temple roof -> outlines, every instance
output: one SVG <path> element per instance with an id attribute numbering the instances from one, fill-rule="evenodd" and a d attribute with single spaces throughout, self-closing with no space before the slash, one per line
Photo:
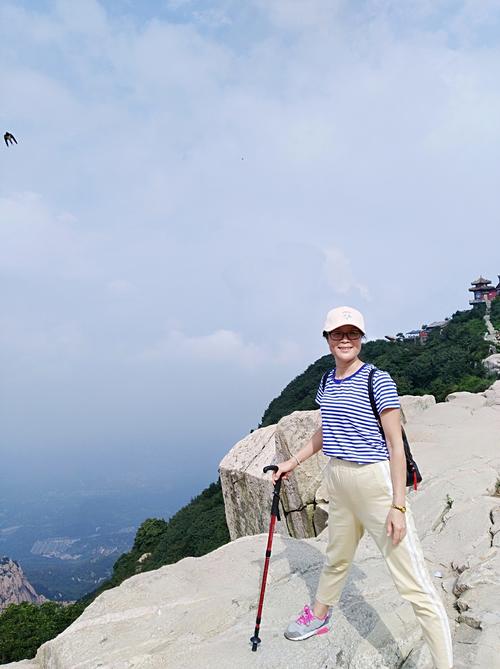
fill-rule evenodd
<path id="1" fill-rule="evenodd" d="M 495 287 L 491 285 L 481 285 L 479 286 L 474 286 L 468 289 L 471 292 L 483 292 L 485 293 L 495 289 Z"/>
<path id="2" fill-rule="evenodd" d="M 489 284 L 491 283 L 489 279 L 486 279 L 481 276 L 479 278 L 474 281 L 471 282 L 472 285 L 479 284 Z"/>

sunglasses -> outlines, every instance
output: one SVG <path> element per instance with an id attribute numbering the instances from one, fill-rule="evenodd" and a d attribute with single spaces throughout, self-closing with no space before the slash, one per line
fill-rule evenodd
<path id="1" fill-rule="evenodd" d="M 340 341 L 347 337 L 351 341 L 358 340 L 362 337 L 362 333 L 358 330 L 353 330 L 346 332 L 340 332 L 332 331 L 327 333 L 328 338 L 334 341 Z"/>

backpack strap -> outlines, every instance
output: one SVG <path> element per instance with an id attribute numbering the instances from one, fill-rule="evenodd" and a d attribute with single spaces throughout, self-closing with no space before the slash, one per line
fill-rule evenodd
<path id="1" fill-rule="evenodd" d="M 417 466 L 413 458 L 405 430 L 404 429 L 403 425 L 401 425 L 402 436 L 404 451 L 406 459 L 407 479 L 406 485 L 409 486 L 413 484 L 414 489 L 417 490 L 417 483 L 421 482 L 422 478 Z M 377 421 L 382 438 L 385 440 L 385 436 L 379 413 L 377 409 L 374 396 L 373 381 L 373 377 L 378 369 L 374 367 L 370 370 L 368 380 L 368 392 L 373 413 Z"/>
<path id="2" fill-rule="evenodd" d="M 373 378 L 375 374 L 378 370 L 375 366 L 369 371 L 368 382 L 368 392 L 372 411 L 377 421 L 378 426 L 382 436 L 385 441 L 385 436 L 381 422 L 380 416 L 376 406 L 375 398 L 374 397 Z"/>
<path id="3" fill-rule="evenodd" d="M 324 392 L 328 375 L 329 375 L 331 370 L 327 370 L 323 375 L 321 379 L 321 386 L 322 392 Z"/>

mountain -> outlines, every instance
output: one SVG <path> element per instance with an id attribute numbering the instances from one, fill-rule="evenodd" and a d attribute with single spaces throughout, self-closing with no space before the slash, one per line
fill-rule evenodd
<path id="1" fill-rule="evenodd" d="M 44 596 L 39 595 L 25 577 L 23 571 L 18 562 L 6 557 L 0 559 L 0 611 L 5 609 L 11 604 L 19 604 L 23 602 L 42 604 L 46 600 Z"/>

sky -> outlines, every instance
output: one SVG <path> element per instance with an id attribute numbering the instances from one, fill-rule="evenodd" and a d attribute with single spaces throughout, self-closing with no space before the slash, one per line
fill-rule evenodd
<path id="1" fill-rule="evenodd" d="M 14 133 L 19 145 L 0 148 L 0 419 L 3 485 L 23 490 L 31 486 L 156 485 L 195 492 L 217 478 L 218 463 L 234 444 L 256 426 L 269 402 L 292 379 L 326 351 L 321 335 L 325 313 L 334 306 L 353 305 L 365 314 L 369 339 L 408 330 L 468 308 L 470 282 L 481 273 L 497 284 L 500 189 L 500 3 L 496 0 L 212 0 L 2 0 L 0 7 L 0 130 Z"/>

